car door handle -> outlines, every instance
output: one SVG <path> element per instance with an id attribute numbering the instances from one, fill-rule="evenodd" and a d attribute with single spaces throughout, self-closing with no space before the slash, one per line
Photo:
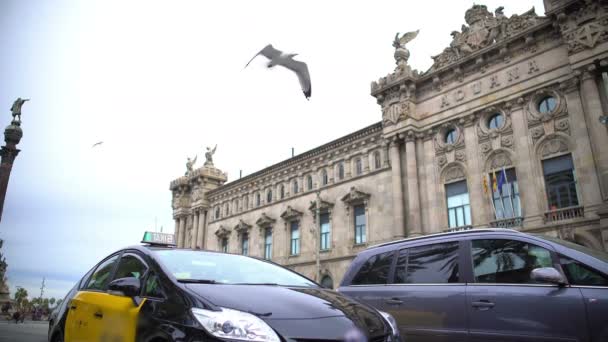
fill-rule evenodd
<path id="1" fill-rule="evenodd" d="M 472 302 L 472 306 L 480 310 L 487 310 L 493 308 L 495 305 L 496 304 L 487 300 L 479 300 L 481 301 Z"/>
<path id="2" fill-rule="evenodd" d="M 99 318 L 97 319 L 102 319 L 103 317 L 103 316 L 102 312 L 99 311 L 94 313 L 94 317 Z"/>
<path id="3" fill-rule="evenodd" d="M 77 308 L 77 306 L 75 305 L 71 305 L 70 308 L 72 310 L 76 310 Z"/>
<path id="4" fill-rule="evenodd" d="M 403 301 L 397 298 L 386 299 L 385 303 L 391 305 L 398 305 L 403 304 Z"/>

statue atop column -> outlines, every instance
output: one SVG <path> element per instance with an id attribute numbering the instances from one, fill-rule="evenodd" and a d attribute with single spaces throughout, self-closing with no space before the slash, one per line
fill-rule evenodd
<path id="1" fill-rule="evenodd" d="M 187 169 L 185 175 L 187 176 L 191 174 L 193 170 L 193 167 L 197 160 L 197 155 L 195 155 L 194 159 L 191 160 L 189 157 L 187 158 L 186 167 Z"/>
<path id="2" fill-rule="evenodd" d="M 396 61 L 397 66 L 397 70 L 408 73 L 411 72 L 411 69 L 407 63 L 410 56 L 410 51 L 406 48 L 406 44 L 416 38 L 420 30 L 404 33 L 400 38 L 398 33 L 396 34 L 393 43 L 395 50 L 394 57 Z"/>
<path id="3" fill-rule="evenodd" d="M 29 101 L 29 99 L 21 99 L 19 96 L 14 102 L 10 110 L 11 110 L 13 118 L 13 121 L 17 122 L 21 122 L 21 109 L 23 105 L 26 101 Z M 16 118 L 18 115 L 19 119 L 17 120 Z"/>
<path id="4" fill-rule="evenodd" d="M 213 166 L 213 155 L 215 154 L 217 147 L 217 145 L 214 145 L 216 146 L 212 149 L 209 147 L 205 148 L 208 150 L 205 152 L 205 156 L 206 160 L 204 164 L 204 166 Z"/>

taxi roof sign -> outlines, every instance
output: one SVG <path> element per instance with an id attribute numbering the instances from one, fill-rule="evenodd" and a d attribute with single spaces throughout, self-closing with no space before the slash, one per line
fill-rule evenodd
<path id="1" fill-rule="evenodd" d="M 144 243 L 153 245 L 174 246 L 176 245 L 175 240 L 174 234 L 170 234 L 153 232 L 146 231 L 141 242 Z"/>

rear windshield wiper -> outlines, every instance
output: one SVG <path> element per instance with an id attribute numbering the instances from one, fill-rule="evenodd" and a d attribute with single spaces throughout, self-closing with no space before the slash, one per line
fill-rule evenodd
<path id="1" fill-rule="evenodd" d="M 181 283 L 185 283 L 204 284 L 221 284 L 221 283 L 214 280 L 206 279 L 178 279 L 177 281 Z"/>

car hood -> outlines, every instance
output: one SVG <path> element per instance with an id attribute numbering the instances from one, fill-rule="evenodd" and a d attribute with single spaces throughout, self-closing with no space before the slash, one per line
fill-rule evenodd
<path id="1" fill-rule="evenodd" d="M 269 322 L 284 320 L 314 319 L 334 317 L 340 317 L 347 318 L 351 327 L 353 325 L 364 331 L 370 336 L 387 334 L 389 329 L 382 317 L 376 310 L 369 307 L 339 293 L 331 290 L 319 288 L 311 288 L 289 287 L 266 285 L 233 285 L 211 284 L 189 284 L 185 286 L 215 305 L 252 313 Z"/>

